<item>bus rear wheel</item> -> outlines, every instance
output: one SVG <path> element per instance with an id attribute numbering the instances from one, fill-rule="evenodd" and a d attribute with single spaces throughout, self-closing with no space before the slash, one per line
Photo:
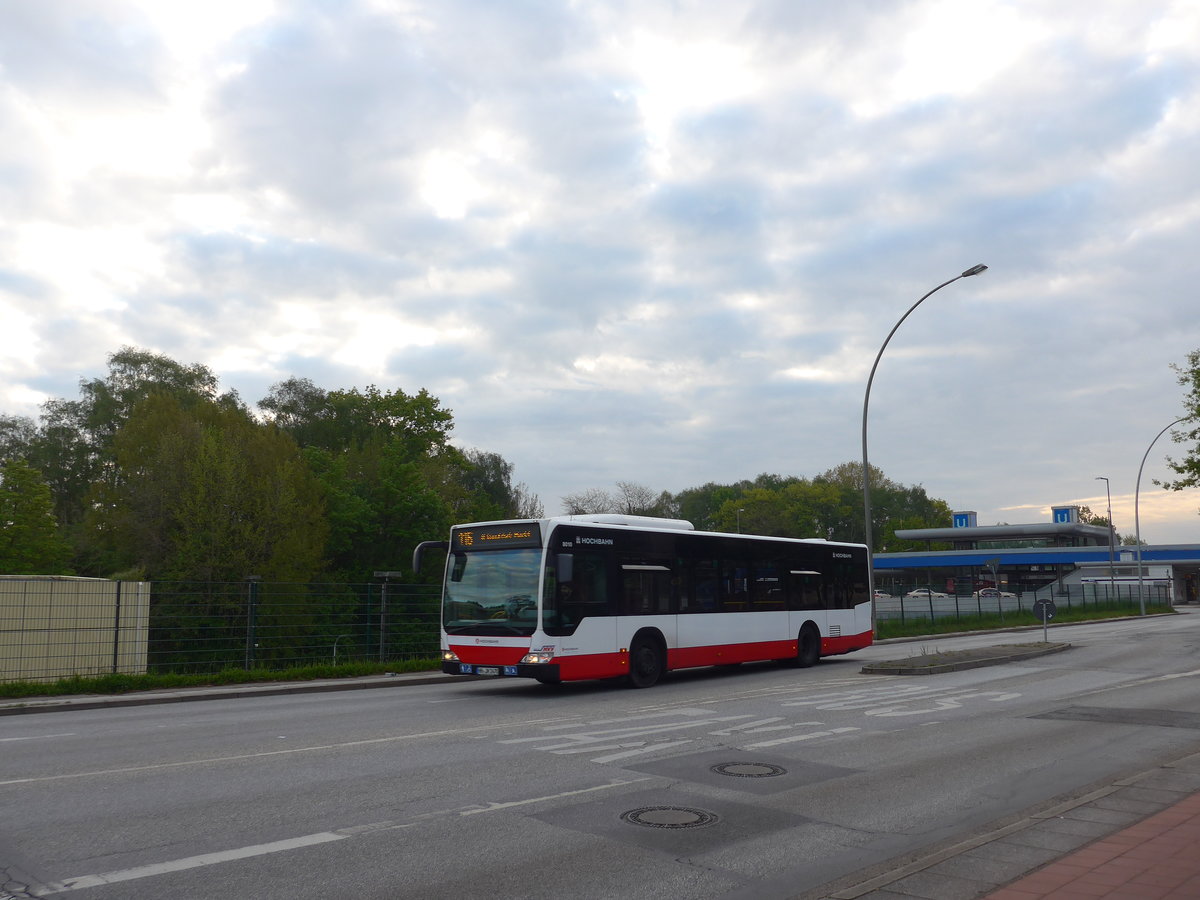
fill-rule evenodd
<path id="1" fill-rule="evenodd" d="M 807 668 L 816 665 L 820 658 L 820 636 L 818 631 L 811 626 L 807 626 L 800 631 L 797 646 L 797 656 L 795 661 L 796 667 Z"/>
<path id="2" fill-rule="evenodd" d="M 659 681 L 666 668 L 661 647 L 655 640 L 646 636 L 637 636 L 629 648 L 629 683 L 636 688 L 649 688 Z"/>

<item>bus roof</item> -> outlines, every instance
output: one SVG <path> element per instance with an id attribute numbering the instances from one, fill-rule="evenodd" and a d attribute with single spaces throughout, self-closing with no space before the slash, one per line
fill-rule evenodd
<path id="1" fill-rule="evenodd" d="M 753 539 L 816 543 L 857 547 L 866 547 L 860 543 L 841 541 L 833 541 L 819 537 L 800 538 L 721 532 L 698 532 L 690 521 L 678 519 L 606 513 L 554 516 L 541 519 L 509 520 L 497 520 L 455 525 L 454 529 L 511 524 L 522 522 L 539 522 L 547 531 L 558 524 L 584 524 L 606 526 L 621 526 L 649 530 L 676 531 L 687 531 L 700 535 L 709 534 L 725 538 L 738 537 Z"/>

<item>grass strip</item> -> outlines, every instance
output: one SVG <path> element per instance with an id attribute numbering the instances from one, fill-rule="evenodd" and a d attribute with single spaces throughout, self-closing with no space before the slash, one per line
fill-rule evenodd
<path id="1" fill-rule="evenodd" d="M 50 682 L 19 681 L 0 683 L 0 698 L 14 698 L 92 694 L 118 694 L 137 691 L 269 682 L 314 680 L 359 677 L 382 674 L 439 670 L 441 661 L 431 658 L 382 662 L 358 662 L 335 665 L 314 665 L 280 669 L 252 669 L 230 668 L 207 674 L 152 673 L 144 674 L 112 674 L 90 677 L 73 676 Z"/>

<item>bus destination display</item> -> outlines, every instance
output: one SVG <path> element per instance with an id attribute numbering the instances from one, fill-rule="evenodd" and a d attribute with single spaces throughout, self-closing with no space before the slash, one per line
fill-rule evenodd
<path id="1" fill-rule="evenodd" d="M 496 549 L 541 548 L 540 527 L 536 522 L 516 525 L 485 526 L 474 528 L 454 529 L 452 551 L 475 551 Z"/>

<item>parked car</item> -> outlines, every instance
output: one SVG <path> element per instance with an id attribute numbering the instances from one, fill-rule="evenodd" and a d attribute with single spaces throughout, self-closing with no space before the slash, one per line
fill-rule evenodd
<path id="1" fill-rule="evenodd" d="M 881 600 L 892 599 L 892 595 L 885 591 L 876 589 L 873 595 L 875 600 Z"/>
<path id="2" fill-rule="evenodd" d="M 1000 590 L 996 588 L 983 588 L 971 595 L 973 599 L 1016 599 L 1017 594 Z"/>
<path id="3" fill-rule="evenodd" d="M 917 588 L 903 595 L 905 599 L 921 599 L 925 600 L 934 599 L 947 599 L 948 595 L 946 593 L 934 591 L 929 588 Z"/>

